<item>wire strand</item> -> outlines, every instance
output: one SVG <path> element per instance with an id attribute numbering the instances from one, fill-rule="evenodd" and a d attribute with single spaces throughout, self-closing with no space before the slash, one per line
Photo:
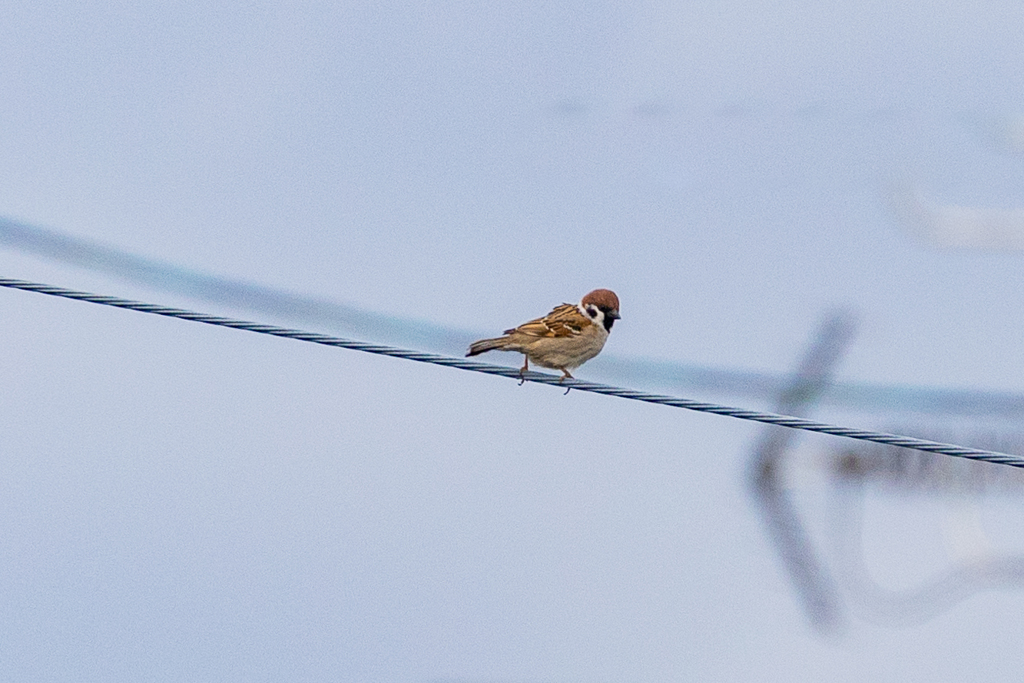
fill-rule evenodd
<path id="1" fill-rule="evenodd" d="M 248 321 L 68 289 L 50 285 L 0 277 L 0 287 L 20 290 L 129 310 L 330 346 L 520 380 L 712 414 L 835 436 L 986 462 L 1024 468 L 1024 457 L 1015 455 L 904 436 L 827 424 L 792 416 L 757 411 L 573 379 L 563 379 L 558 376 L 530 371 L 521 376 L 519 369 L 492 365 L 465 359 L 346 339 L 323 334 Z"/>

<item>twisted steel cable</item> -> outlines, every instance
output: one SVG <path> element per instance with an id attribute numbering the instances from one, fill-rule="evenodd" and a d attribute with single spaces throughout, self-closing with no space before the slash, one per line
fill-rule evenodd
<path id="1" fill-rule="evenodd" d="M 0 286 L 4 287 L 190 321 L 376 354 L 565 388 L 730 417 L 790 428 L 992 463 L 1024 468 L 1024 457 L 1015 455 L 904 436 L 827 424 L 792 416 L 762 412 L 641 391 L 575 379 L 562 380 L 559 376 L 530 371 L 521 376 L 519 369 L 492 365 L 465 359 L 346 339 L 333 336 L 186 310 L 68 289 L 56 286 L 0 277 Z"/>

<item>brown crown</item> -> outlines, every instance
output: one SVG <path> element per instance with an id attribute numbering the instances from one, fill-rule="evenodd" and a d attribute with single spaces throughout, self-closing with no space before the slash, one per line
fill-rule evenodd
<path id="1" fill-rule="evenodd" d="M 609 289 L 595 289 L 582 298 L 581 304 L 585 306 L 589 304 L 593 304 L 602 309 L 619 311 L 619 301 L 617 295 Z"/>

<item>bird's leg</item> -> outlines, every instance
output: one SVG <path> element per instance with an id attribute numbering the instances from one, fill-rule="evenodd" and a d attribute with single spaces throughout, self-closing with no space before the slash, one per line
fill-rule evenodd
<path id="1" fill-rule="evenodd" d="M 519 373 L 521 380 L 518 386 L 522 386 L 525 382 L 525 373 L 529 371 L 528 358 L 524 353 L 524 364 Z"/>
<path id="2" fill-rule="evenodd" d="M 558 380 L 560 385 L 566 378 L 573 379 L 575 378 L 564 368 L 562 368 L 563 376 Z M 567 395 L 571 389 L 571 387 L 568 387 L 563 395 Z"/>

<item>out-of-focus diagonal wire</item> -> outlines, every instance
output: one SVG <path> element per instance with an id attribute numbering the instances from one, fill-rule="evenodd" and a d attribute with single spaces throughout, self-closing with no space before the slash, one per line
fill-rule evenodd
<path id="1" fill-rule="evenodd" d="M 908 448 L 945 455 L 1024 468 L 1024 457 L 903 436 L 826 424 L 792 416 L 761 412 L 573 379 L 564 380 L 560 377 L 531 371 L 522 376 L 517 369 L 491 365 L 459 358 L 345 339 L 322 334 L 247 321 L 67 289 L 50 285 L 0 277 L 0 287 L 21 290 L 179 319 L 325 345 L 505 377 L 673 407 L 681 408 L 836 436 Z"/>
<path id="2" fill-rule="evenodd" d="M 0 216 L 0 247 L 119 278 L 161 292 L 182 295 L 195 300 L 273 318 L 291 325 L 314 325 L 337 334 L 450 354 L 457 354 L 472 341 L 488 335 L 486 331 L 463 330 L 426 321 L 372 311 L 318 297 L 290 292 L 260 284 L 197 270 L 72 235 Z M 1024 417 L 1024 395 L 1016 393 L 888 385 L 830 382 L 818 398 L 820 403 L 870 411 L 976 415 L 1017 419 Z M 587 368 L 614 383 L 640 384 L 675 391 L 708 391 L 723 395 L 772 400 L 788 389 L 788 377 L 746 370 L 697 366 L 677 361 L 627 357 L 604 353 Z"/>

